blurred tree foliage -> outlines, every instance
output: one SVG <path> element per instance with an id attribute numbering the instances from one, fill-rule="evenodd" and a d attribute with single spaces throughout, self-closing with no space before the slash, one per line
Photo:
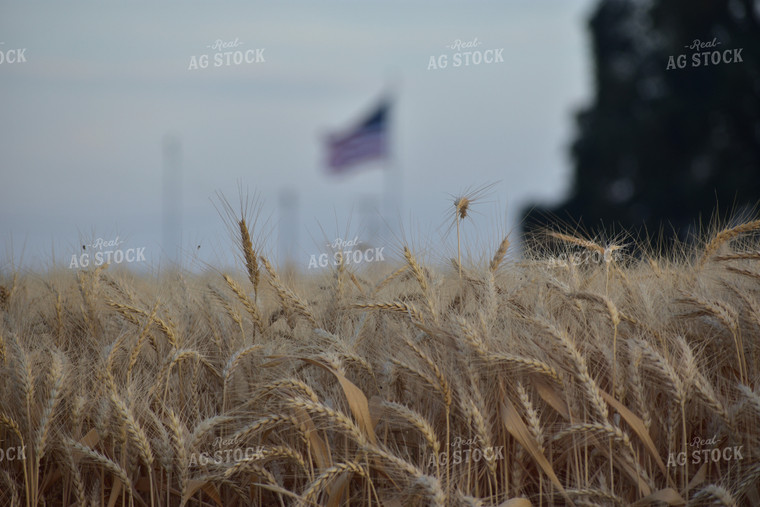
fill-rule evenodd
<path id="1" fill-rule="evenodd" d="M 570 147 L 574 176 L 568 200 L 554 207 L 533 206 L 524 212 L 526 233 L 556 220 L 580 226 L 589 233 L 622 229 L 655 236 L 687 238 L 700 218 L 705 223 L 719 206 L 721 212 L 745 212 L 754 208 L 760 198 L 760 1 L 749 0 L 601 0 L 589 20 L 595 91 L 591 104 L 577 114 L 576 137 Z M 712 57 L 696 56 L 701 66 L 694 66 L 695 53 L 720 51 L 721 63 L 713 65 Z M 669 57 L 683 55 L 684 68 L 668 68 Z M 716 44 L 714 48 L 690 49 L 695 40 Z"/>

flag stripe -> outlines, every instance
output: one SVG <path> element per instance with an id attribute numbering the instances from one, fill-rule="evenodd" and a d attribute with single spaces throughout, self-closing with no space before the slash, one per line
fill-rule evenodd
<path id="1" fill-rule="evenodd" d="M 389 106 L 387 102 L 383 102 L 367 119 L 346 133 L 330 136 L 327 140 L 327 160 L 328 170 L 332 173 L 342 173 L 358 164 L 370 160 L 388 157 L 388 133 L 386 115 Z"/>
<path id="2" fill-rule="evenodd" d="M 331 169 L 338 170 L 345 166 L 354 164 L 362 160 L 385 156 L 387 151 L 387 140 L 384 132 L 368 132 L 358 136 L 354 136 L 350 139 L 345 140 L 338 146 L 333 145 L 330 155 L 329 161 Z"/>

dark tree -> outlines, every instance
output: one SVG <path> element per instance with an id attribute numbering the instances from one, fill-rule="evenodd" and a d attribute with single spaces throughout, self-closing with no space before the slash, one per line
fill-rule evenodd
<path id="1" fill-rule="evenodd" d="M 559 220 L 580 225 L 590 233 L 620 230 L 654 233 L 663 230 L 666 237 L 674 231 L 683 240 L 694 225 L 709 218 L 719 205 L 721 211 L 751 209 L 760 199 L 760 2 L 749 0 L 602 0 L 588 21 L 594 62 L 595 94 L 591 105 L 577 114 L 577 134 L 570 151 L 574 167 L 574 179 L 568 199 L 556 207 L 533 207 L 525 212 L 525 231 Z M 697 38 L 703 44 L 692 49 Z M 715 50 L 721 62 L 715 63 Z"/>

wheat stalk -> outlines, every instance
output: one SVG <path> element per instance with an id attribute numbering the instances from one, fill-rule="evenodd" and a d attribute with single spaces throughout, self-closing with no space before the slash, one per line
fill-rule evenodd
<path id="1" fill-rule="evenodd" d="M 186 493 L 189 479 L 189 474 L 187 448 L 187 431 L 184 425 L 180 422 L 179 418 L 173 410 L 169 409 L 167 413 L 169 422 L 168 426 L 171 431 L 171 438 L 174 450 L 175 460 L 175 467 L 179 474 L 180 495 L 183 499 Z"/>
<path id="2" fill-rule="evenodd" d="M 261 390 L 270 391 L 275 391 L 284 389 L 288 389 L 296 391 L 306 395 L 312 401 L 316 403 L 319 402 L 319 398 L 311 387 L 303 381 L 293 378 L 282 378 L 284 379 L 279 379 L 264 386 Z"/>
<path id="3" fill-rule="evenodd" d="M 716 318 L 728 329 L 732 336 L 734 341 L 738 362 L 740 380 L 744 383 L 748 383 L 747 369 L 747 365 L 740 328 L 738 313 L 726 303 L 715 300 L 706 300 L 694 295 L 689 295 L 679 301 L 696 306 L 701 310 L 687 315 L 692 316 L 710 315 Z"/>
<path id="4" fill-rule="evenodd" d="M 724 487 L 716 484 L 710 484 L 701 488 L 694 496 L 695 500 L 702 498 L 713 498 L 714 500 L 713 505 L 717 504 L 729 507 L 735 507 L 737 504 L 731 492 Z"/>
<path id="5" fill-rule="evenodd" d="M 728 242 L 740 235 L 757 230 L 760 226 L 760 220 L 756 220 L 741 224 L 731 228 L 725 229 L 717 233 L 713 238 L 706 246 L 702 256 L 697 264 L 698 268 L 702 268 L 705 264 L 719 248 L 723 244 Z"/>
<path id="6" fill-rule="evenodd" d="M 71 450 L 83 455 L 85 458 L 102 467 L 121 481 L 129 495 L 130 503 L 133 501 L 133 484 L 125 469 L 115 462 L 104 455 L 84 445 L 69 438 L 65 439 L 66 444 Z"/>
<path id="7" fill-rule="evenodd" d="M 406 406 L 399 403 L 383 400 L 382 406 L 394 412 L 399 416 L 418 430 L 423 437 L 428 448 L 432 450 L 436 456 L 439 454 L 441 446 L 432 424 L 418 412 Z"/>
<path id="8" fill-rule="evenodd" d="M 63 462 L 68 469 L 69 473 L 69 478 L 74 487 L 74 491 L 77 501 L 81 506 L 86 504 L 85 500 L 86 496 L 84 485 L 80 471 L 74 459 L 73 454 L 68 446 L 62 446 L 62 452 L 65 458 Z"/>
<path id="9" fill-rule="evenodd" d="M 565 331 L 560 329 L 550 322 L 543 318 L 533 319 L 540 327 L 545 332 L 554 338 L 556 343 L 560 345 L 565 354 L 569 356 L 574 366 L 576 376 L 583 386 L 590 401 L 598 417 L 602 421 L 607 421 L 609 418 L 609 413 L 607 405 L 601 396 L 599 387 L 589 373 L 586 361 L 569 337 Z"/>
<path id="10" fill-rule="evenodd" d="M 638 347 L 634 347 L 631 353 L 630 374 L 633 391 L 638 406 L 641 412 L 642 420 L 648 432 L 652 425 L 652 418 L 649 409 L 649 404 L 647 400 L 643 381 L 640 374 L 643 356 L 642 350 Z"/>
<path id="11" fill-rule="evenodd" d="M 156 316 L 155 311 L 150 314 L 138 308 L 129 305 L 125 305 L 106 298 L 106 304 L 114 309 L 129 321 L 136 325 L 140 325 L 139 321 L 134 315 L 141 315 L 147 317 L 152 320 L 166 337 L 173 349 L 178 349 L 178 339 L 175 330 L 171 327 L 162 319 Z M 156 308 L 160 303 L 156 302 Z"/>
<path id="12" fill-rule="evenodd" d="M 493 353 L 485 357 L 488 363 L 497 364 L 506 364 L 531 371 L 547 377 L 561 387 L 564 386 L 561 374 L 556 369 L 546 363 L 536 359 L 517 356 L 512 354 L 504 353 Z"/>
<path id="13" fill-rule="evenodd" d="M 261 333 L 264 328 L 262 318 L 254 300 L 252 302 L 239 285 L 231 278 L 227 275 L 223 275 L 224 279 L 251 316 L 255 328 Z"/>
<path id="14" fill-rule="evenodd" d="M 599 423 L 581 423 L 569 426 L 554 435 L 553 440 L 557 441 L 562 439 L 569 435 L 578 434 L 599 434 L 612 439 L 621 443 L 633 454 L 635 454 L 628 434 L 618 427 L 606 421 Z"/>
<path id="15" fill-rule="evenodd" d="M 443 397 L 443 400 L 447 407 L 450 407 L 452 403 L 452 391 L 450 385 L 443 372 L 432 358 L 418 346 L 405 336 L 401 337 L 408 347 L 414 351 L 418 358 L 422 360 L 428 366 L 435 376 L 440 391 Z"/>
<path id="16" fill-rule="evenodd" d="M 35 458 L 37 467 L 44 456 L 51 426 L 57 408 L 61 400 L 66 371 L 64 369 L 63 361 L 57 353 L 52 356 L 52 361 L 50 373 L 51 383 L 51 388 L 47 403 L 44 408 L 40 421 L 34 445 L 35 453 Z"/>
<path id="17" fill-rule="evenodd" d="M 405 314 L 409 316 L 414 324 L 420 326 L 424 326 L 425 321 L 423 316 L 413 305 L 398 301 L 394 301 L 392 302 L 381 302 L 371 303 L 355 304 L 351 307 L 358 309 L 377 309 L 390 311 Z"/>
<path id="18" fill-rule="evenodd" d="M 395 280 L 409 269 L 406 265 L 399 268 L 383 279 L 375 286 L 371 293 L 373 295 L 379 292 L 383 288 L 388 285 Z"/>
<path id="19" fill-rule="evenodd" d="M 451 212 L 453 216 L 457 234 L 457 245 L 458 251 L 457 262 L 460 267 L 459 276 L 461 279 L 461 251 L 460 228 L 460 222 L 469 216 L 473 204 L 483 198 L 497 183 L 492 183 L 483 185 L 474 189 L 468 189 L 458 196 L 454 196 L 453 207 Z"/>
<path id="20" fill-rule="evenodd" d="M 222 373 L 223 383 L 223 388 L 222 399 L 226 404 L 227 396 L 227 388 L 232 375 L 245 357 L 261 349 L 262 345 L 252 345 L 236 351 L 228 360 Z"/>
<path id="21" fill-rule="evenodd" d="M 443 400 L 446 400 L 447 393 L 441 389 L 441 386 L 438 380 L 423 370 L 417 369 L 402 361 L 395 358 L 391 358 L 391 363 L 407 372 L 412 376 L 420 379 L 438 393 Z"/>
<path id="22" fill-rule="evenodd" d="M 367 474 L 364 468 L 357 462 L 345 462 L 332 466 L 321 473 L 306 489 L 302 495 L 303 499 L 306 504 L 312 504 L 316 503 L 319 494 L 324 491 L 329 483 L 342 474 L 349 472 L 366 478 Z"/>
<path id="23" fill-rule="evenodd" d="M 428 284 L 427 279 L 423 270 L 407 246 L 404 246 L 404 255 L 414 276 L 422 291 L 427 309 L 431 316 L 434 322 L 438 322 L 438 317 L 433 299 L 430 293 L 430 288 Z"/>
<path id="24" fill-rule="evenodd" d="M 304 458 L 299 452 L 287 446 L 273 446 L 258 450 L 252 457 L 248 457 L 236 462 L 224 472 L 224 478 L 230 478 L 246 468 L 250 461 L 258 462 L 280 458 L 286 458 L 299 465 L 303 471 L 309 471 Z"/>
<path id="25" fill-rule="evenodd" d="M 745 470 L 743 475 L 736 487 L 737 495 L 743 495 L 751 487 L 756 487 L 758 479 L 760 479 L 760 462 L 756 462 L 751 465 Z"/>
<path id="26" fill-rule="evenodd" d="M 442 371 L 433 359 L 419 347 L 405 336 L 401 336 L 408 347 L 412 349 L 415 353 L 428 367 L 433 373 L 437 381 L 439 389 L 442 395 L 445 406 L 446 426 L 446 448 L 450 448 L 451 430 L 451 407 L 453 399 L 451 387 L 448 381 Z M 446 467 L 446 488 L 450 487 L 451 482 L 450 475 L 450 468 Z"/>
<path id="27" fill-rule="evenodd" d="M 503 260 L 506 255 L 508 249 L 510 245 L 510 241 L 506 235 L 501 242 L 497 250 L 494 255 L 489 264 L 489 270 L 491 273 L 495 273 L 499 267 Z"/>
<path id="28" fill-rule="evenodd" d="M 260 277 L 260 270 L 258 265 L 257 256 L 252 243 L 247 224 L 244 217 L 239 220 L 239 225 L 241 237 L 241 244 L 244 256 L 245 264 L 249 278 L 253 286 L 255 295 L 258 295 L 258 288 Z"/>
<path id="29" fill-rule="evenodd" d="M 300 430 L 303 426 L 295 417 L 285 414 L 268 414 L 237 431 L 230 439 L 235 442 L 241 442 L 247 440 L 250 436 L 261 432 L 265 429 L 275 427 L 281 427 L 281 425 L 287 424 Z M 301 433 L 301 439 L 306 438 Z"/>
<path id="30" fill-rule="evenodd" d="M 582 489 L 566 489 L 566 493 L 573 498 L 581 497 L 596 498 L 604 501 L 604 505 L 626 505 L 626 502 L 621 498 L 611 492 L 600 489 L 588 488 Z M 598 505 L 594 502 L 589 502 L 588 505 Z"/>
<path id="31" fill-rule="evenodd" d="M 585 239 L 570 235 L 553 231 L 551 231 L 547 234 L 552 237 L 564 242 L 568 243 L 604 254 L 605 248 L 590 240 Z"/>
<path id="32" fill-rule="evenodd" d="M 540 420 L 539 415 L 532 403 L 526 389 L 523 387 L 522 383 L 518 381 L 516 387 L 520 401 L 527 417 L 528 424 L 528 428 L 538 445 L 539 450 L 543 453 L 544 451 L 545 438 L 543 429 Z"/>
<path id="33" fill-rule="evenodd" d="M 153 453 L 147 436 L 144 431 L 135 418 L 133 413 L 115 391 L 111 391 L 111 400 L 122 419 L 123 423 L 126 427 L 128 435 L 130 439 L 138 450 L 140 456 L 148 471 L 151 502 L 152 504 L 154 498 L 153 483 L 153 474 L 152 467 L 154 459 Z"/>
<path id="34" fill-rule="evenodd" d="M 225 311 L 232 321 L 240 328 L 241 336 L 245 336 L 241 315 L 235 310 L 227 300 L 220 292 L 210 285 L 209 286 L 209 290 L 215 300 L 219 302 L 225 310 Z"/>
<path id="35" fill-rule="evenodd" d="M 277 293 L 280 299 L 283 309 L 287 312 L 291 305 L 296 313 L 304 317 L 310 324 L 312 328 L 319 327 L 314 316 L 304 301 L 291 290 L 285 287 L 280 280 L 276 272 L 269 262 L 265 257 L 261 257 L 262 262 L 270 276 L 269 280 L 271 285 Z"/>

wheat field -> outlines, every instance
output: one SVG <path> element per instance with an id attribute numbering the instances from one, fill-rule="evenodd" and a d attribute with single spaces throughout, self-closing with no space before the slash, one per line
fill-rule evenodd
<path id="1" fill-rule="evenodd" d="M 505 236 L 481 264 L 452 259 L 450 266 L 427 265 L 410 247 L 400 246 L 398 260 L 362 271 L 341 263 L 308 277 L 279 270 L 257 246 L 250 218 L 241 213 L 233 222 L 241 261 L 240 272 L 172 273 L 157 279 L 103 266 L 95 269 L 2 273 L 0 286 L 0 504 L 16 506 L 59 505 L 201 506 L 270 505 L 504 506 L 545 505 L 760 505 L 760 256 L 754 234 L 760 222 L 748 222 L 707 235 L 704 241 L 663 256 L 627 255 L 621 244 L 606 244 L 574 234 L 552 233 L 554 254 L 530 246 L 520 261 L 505 261 L 510 245 Z"/>

